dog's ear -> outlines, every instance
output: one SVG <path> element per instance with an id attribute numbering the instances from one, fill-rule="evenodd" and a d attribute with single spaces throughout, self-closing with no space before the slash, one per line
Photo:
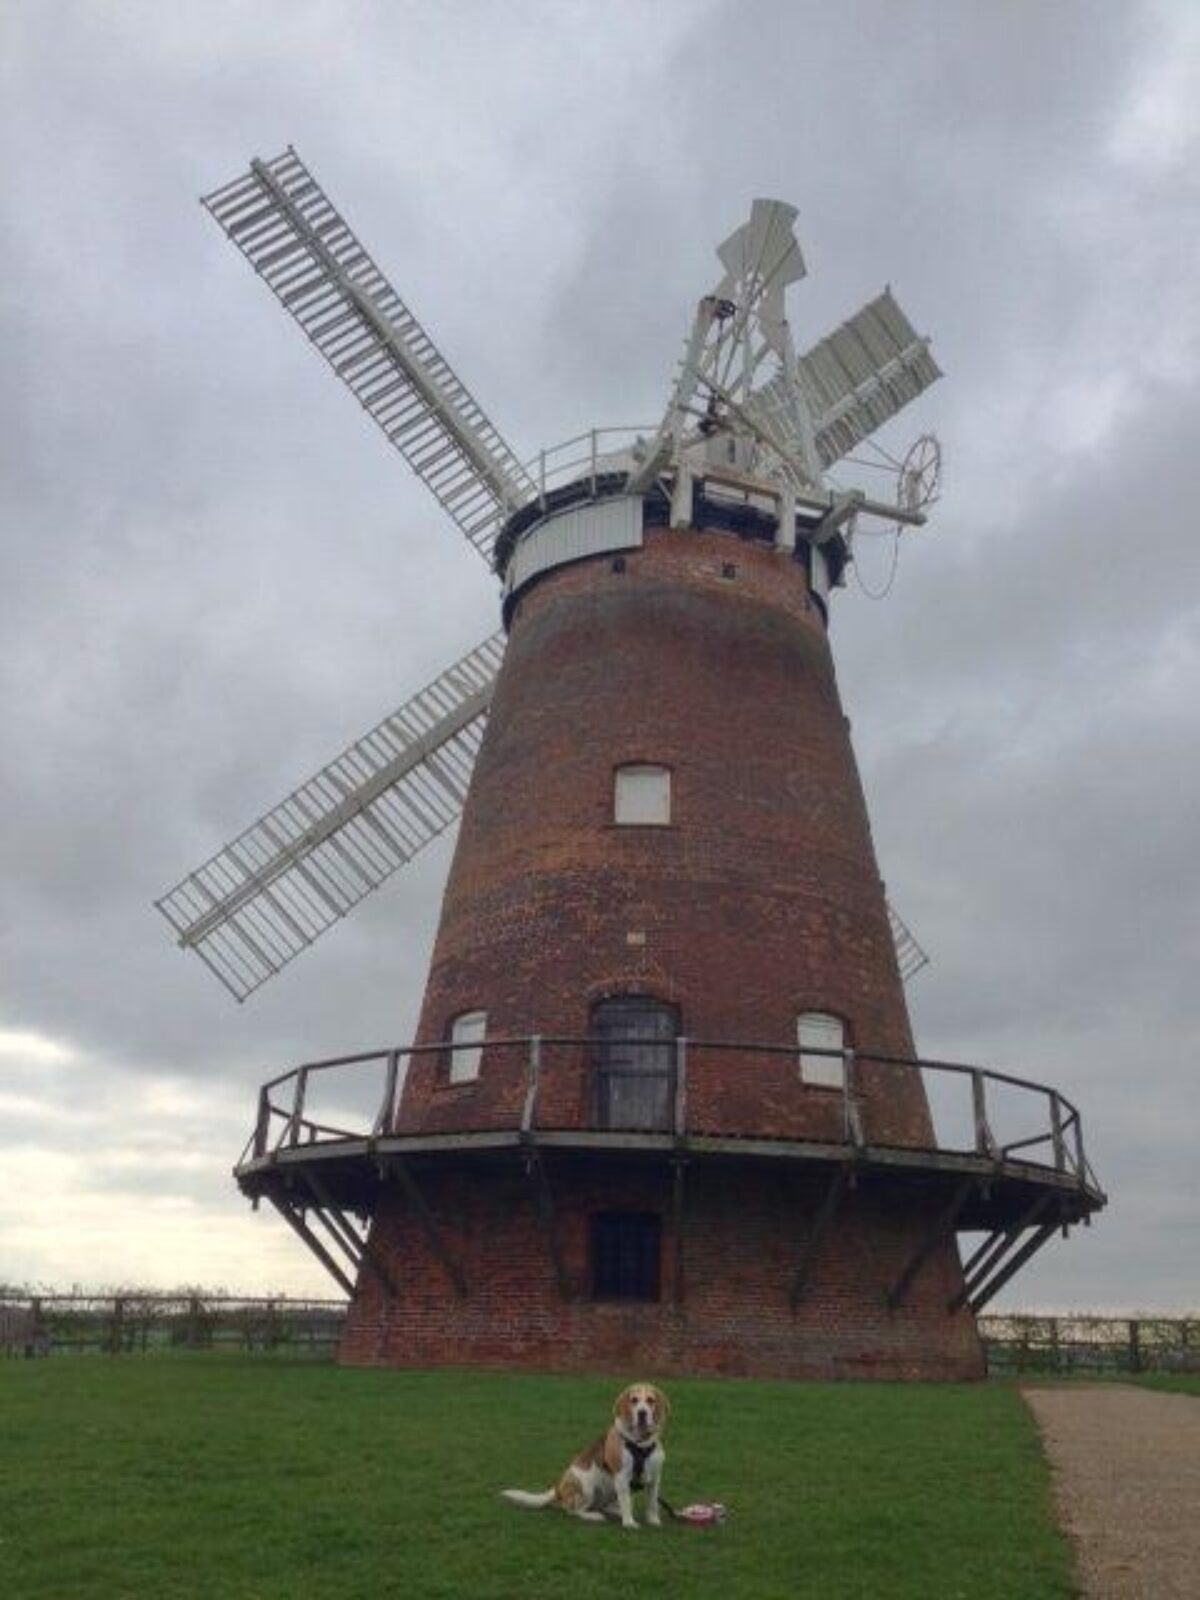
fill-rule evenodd
<path id="1" fill-rule="evenodd" d="M 658 1416 L 661 1424 L 665 1424 L 669 1417 L 671 1408 L 670 1402 L 664 1391 L 656 1386 L 653 1389 Z"/>
<path id="2" fill-rule="evenodd" d="M 613 1411 L 614 1420 L 622 1420 L 628 1423 L 631 1419 L 630 1410 L 630 1399 L 634 1385 L 631 1385 L 622 1390 L 614 1402 Z"/>

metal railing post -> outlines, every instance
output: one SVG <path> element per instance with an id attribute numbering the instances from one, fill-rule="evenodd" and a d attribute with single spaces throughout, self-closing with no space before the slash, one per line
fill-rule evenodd
<path id="1" fill-rule="evenodd" d="M 674 1134 L 677 1139 L 682 1139 L 686 1136 L 687 1118 L 687 1039 L 678 1035 L 675 1042 L 675 1059 L 673 1109 Z"/>
<path id="2" fill-rule="evenodd" d="M 254 1153 L 256 1158 L 262 1158 L 266 1154 L 270 1109 L 269 1093 L 265 1087 L 260 1089 L 258 1103 L 258 1113 L 255 1131 L 254 1144 Z"/>
<path id="3" fill-rule="evenodd" d="M 855 1049 L 848 1047 L 842 1050 L 843 1076 L 843 1110 L 844 1138 L 857 1150 L 861 1150 L 865 1142 L 865 1136 L 857 1094 L 858 1084 L 858 1059 Z"/>
<path id="4" fill-rule="evenodd" d="M 994 1155 L 994 1145 L 987 1116 L 986 1095 L 986 1083 L 982 1071 L 977 1068 L 971 1070 L 971 1080 L 975 1149 L 978 1154 Z"/>
<path id="5" fill-rule="evenodd" d="M 521 1116 L 521 1135 L 531 1135 L 534 1128 L 536 1105 L 540 1084 L 542 1036 L 533 1034 L 528 1040 L 527 1071 L 527 1088 Z"/>
<path id="6" fill-rule="evenodd" d="M 300 1126 L 305 1104 L 309 1068 L 305 1066 L 298 1069 L 294 1088 L 292 1112 L 288 1133 L 288 1143 L 294 1147 L 299 1141 Z"/>
<path id="7" fill-rule="evenodd" d="M 1065 1167 L 1065 1144 L 1063 1134 L 1062 1110 L 1060 1096 L 1056 1090 L 1049 1090 L 1051 1120 L 1051 1131 L 1055 1170 L 1062 1172 Z"/>
<path id="8" fill-rule="evenodd" d="M 374 1135 L 385 1134 L 391 1131 L 395 1111 L 394 1104 L 398 1074 L 399 1051 L 394 1049 L 387 1053 L 387 1065 L 383 1095 L 373 1130 Z"/>

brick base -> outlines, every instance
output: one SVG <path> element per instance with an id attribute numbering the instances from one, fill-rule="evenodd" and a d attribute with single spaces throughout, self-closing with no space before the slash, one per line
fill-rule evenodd
<path id="1" fill-rule="evenodd" d="M 962 1281 L 956 1247 L 949 1242 L 924 1265 L 903 1305 L 889 1311 L 884 1296 L 923 1238 L 934 1208 L 920 1192 L 876 1191 L 867 1182 L 847 1195 L 794 1310 L 788 1296 L 827 1180 L 813 1174 L 750 1167 L 687 1169 L 681 1266 L 672 1224 L 673 1175 L 668 1167 L 579 1160 L 549 1172 L 559 1250 L 572 1294 L 565 1300 L 559 1291 L 534 1183 L 517 1168 L 444 1169 L 419 1175 L 422 1195 L 468 1289 L 462 1297 L 430 1246 L 426 1230 L 398 1187 L 384 1194 L 372 1225 L 370 1249 L 391 1275 L 398 1294 L 389 1300 L 371 1274 L 363 1274 L 349 1315 L 340 1355 L 346 1364 L 413 1367 L 462 1366 L 654 1376 L 705 1374 L 767 1378 L 975 1379 L 984 1375 L 981 1348 L 970 1313 L 945 1310 Z M 658 1302 L 598 1302 L 590 1298 L 589 1223 L 594 1211 L 655 1210 L 663 1217 L 662 1292 Z"/>

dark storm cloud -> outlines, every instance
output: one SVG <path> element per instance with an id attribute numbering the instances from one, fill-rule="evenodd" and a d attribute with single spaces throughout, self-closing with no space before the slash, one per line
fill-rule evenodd
<path id="1" fill-rule="evenodd" d="M 520 453 L 594 424 L 655 421 L 695 302 L 716 276 L 715 246 L 760 193 L 794 200 L 810 274 L 789 308 L 802 347 L 891 281 L 948 374 L 885 438 L 893 450 L 933 425 L 947 447 L 947 488 L 933 528 L 908 537 L 888 601 L 838 596 L 835 642 L 891 896 L 935 959 L 911 989 L 920 1040 L 930 1053 L 993 1062 L 1054 1080 L 1081 1103 L 1114 1210 L 1020 1293 L 1082 1304 L 1195 1301 L 1171 1264 L 1197 1212 L 1186 1095 L 1195 1044 L 1198 596 L 1191 540 L 1200 330 L 1190 266 L 1200 245 L 1187 6 L 810 6 L 449 7 L 211 6 L 194 23 L 173 6 L 13 5 L 0 115 L 7 159 L 0 457 L 8 487 L 0 568 L 3 797 L 0 1023 L 73 1046 L 72 1064 L 0 1056 L 0 1086 L 21 1097 L 0 1137 L 53 1153 L 83 1078 L 133 1097 L 168 1080 L 207 1097 L 208 1148 L 239 1140 L 256 1081 L 297 1058 L 403 1039 L 417 1004 L 450 841 L 441 842 L 242 1009 L 171 945 L 148 902 L 494 625 L 493 583 L 195 203 L 195 195 L 293 139 Z M 116 1196 L 145 1182 L 141 1146 L 106 1099 L 81 1182 Z M 163 1183 L 200 1201 L 217 1191 L 175 1154 L 176 1124 L 151 1098 L 144 1116 L 165 1132 Z M 863 577 L 881 583 L 890 551 L 862 539 Z"/>

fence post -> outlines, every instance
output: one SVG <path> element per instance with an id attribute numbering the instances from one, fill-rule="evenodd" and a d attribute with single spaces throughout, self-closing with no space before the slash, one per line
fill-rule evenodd
<path id="1" fill-rule="evenodd" d="M 1141 1353 L 1140 1324 L 1137 1319 L 1131 1319 L 1128 1326 L 1129 1337 L 1128 1342 L 1129 1346 L 1130 1370 L 1136 1373 L 1141 1371 L 1143 1366 Z"/>
<path id="2" fill-rule="evenodd" d="M 112 1318 L 110 1330 L 109 1353 L 115 1354 L 120 1352 L 122 1347 L 124 1326 L 124 1298 L 118 1295 L 114 1297 Z"/>

